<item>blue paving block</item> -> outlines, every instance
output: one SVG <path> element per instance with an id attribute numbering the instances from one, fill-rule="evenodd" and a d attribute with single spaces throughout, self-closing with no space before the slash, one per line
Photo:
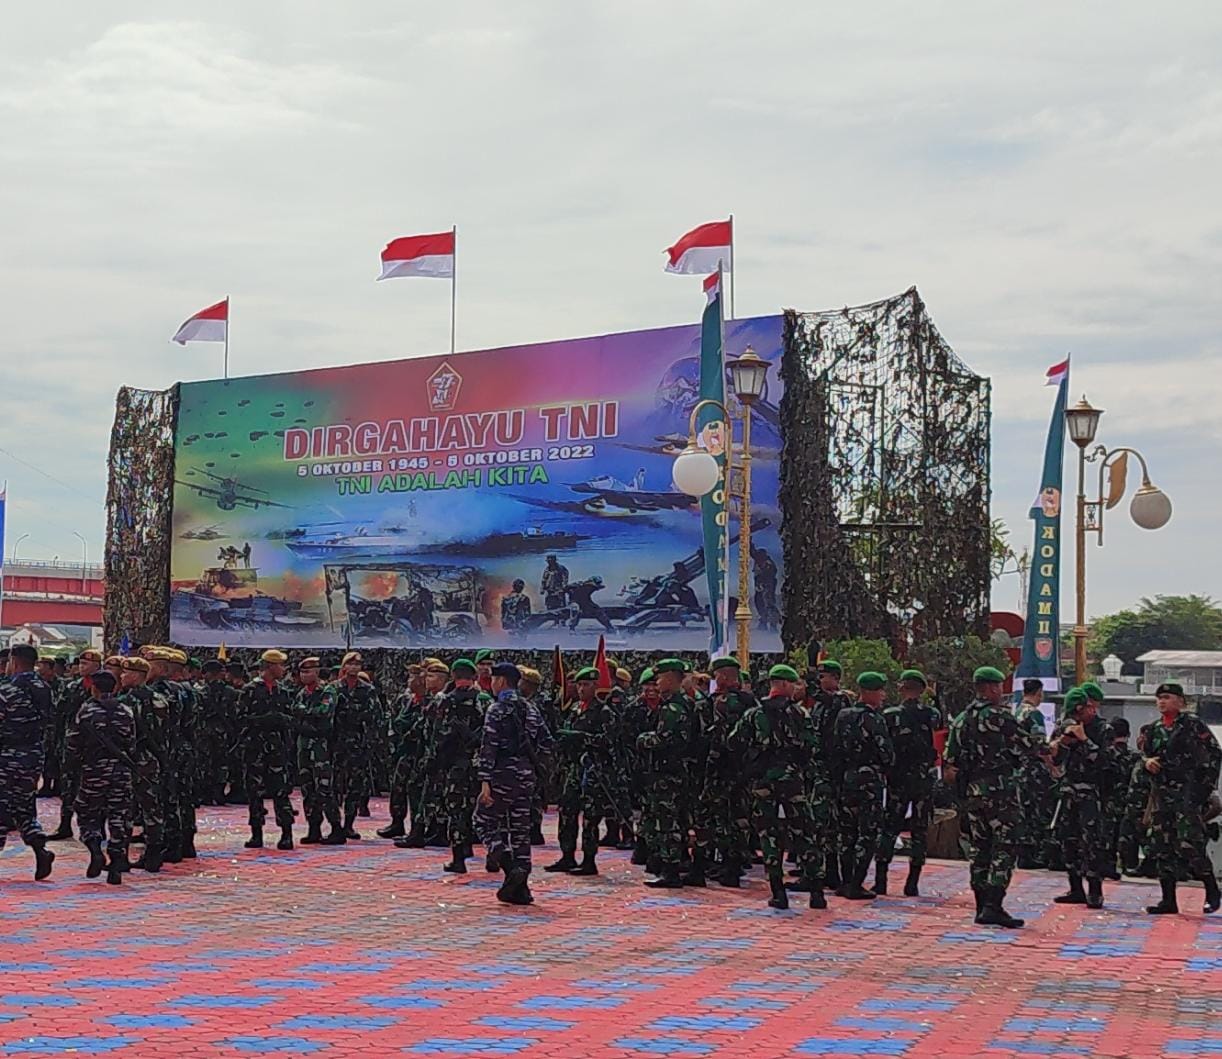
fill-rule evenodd
<path id="1" fill-rule="evenodd" d="M 403 1050 L 410 1052 L 424 1054 L 473 1055 L 487 1055 L 510 1054 L 521 1051 L 537 1043 L 537 1038 L 519 1037 L 492 1037 L 448 1038 L 441 1037 L 426 1039 Z"/>
<path id="2" fill-rule="evenodd" d="M 415 992 L 452 991 L 466 992 L 471 991 L 486 991 L 495 989 L 502 983 L 498 980 L 438 979 L 421 978 L 404 983 L 402 988 L 405 993 Z"/>
<path id="3" fill-rule="evenodd" d="M 544 995 L 529 998 L 519 1002 L 518 1007 L 527 1010 L 551 1010 L 614 1009 L 625 1004 L 627 998 L 615 996 L 553 996 Z"/>
<path id="4" fill-rule="evenodd" d="M 475 1020 L 477 1025 L 491 1028 L 524 1031 L 562 1031 L 572 1028 L 579 1024 L 575 1021 L 543 1017 L 526 1017 L 486 1016 Z"/>
<path id="5" fill-rule="evenodd" d="M 1214 957 L 1197 957 L 1191 958 L 1187 961 L 1186 968 L 1188 971 L 1197 972 L 1222 971 L 1222 956 Z"/>
<path id="6" fill-rule="evenodd" d="M 167 961 L 152 964 L 151 968 L 157 971 L 174 974 L 195 973 L 205 973 L 216 974 L 223 973 L 226 969 L 219 964 L 188 961 L 180 962 L 173 962 Z"/>
<path id="7" fill-rule="evenodd" d="M 1016 939 L 1013 934 L 1004 934 L 997 932 L 982 932 L 963 931 L 944 934 L 939 940 L 939 944 L 960 943 L 979 943 L 1006 944 L 1011 943 Z"/>
<path id="8" fill-rule="evenodd" d="M 330 1046 L 323 1043 L 300 1037 L 279 1037 L 256 1035 L 240 1035 L 221 1040 L 220 1044 L 242 1052 L 256 1054 L 298 1054 L 322 1051 Z"/>
<path id="9" fill-rule="evenodd" d="M 929 1031 L 934 1025 L 933 1021 L 917 1021 L 884 1016 L 865 1017 L 861 1016 L 846 1016 L 835 1020 L 835 1027 L 846 1029 L 856 1029 L 881 1033 L 905 1033 L 920 1034 Z"/>
<path id="10" fill-rule="evenodd" d="M 264 1007 L 278 1001 L 280 997 L 264 996 L 190 995 L 169 1000 L 167 1006 L 207 1009 L 211 1008 L 222 1009 L 250 1009 Z"/>
<path id="11" fill-rule="evenodd" d="M 87 988 L 114 989 L 136 989 L 160 987 L 173 983 L 176 979 L 170 976 L 148 976 L 144 977 L 90 977 L 78 979 L 74 979 L 75 984 Z"/>
<path id="12" fill-rule="evenodd" d="M 160 1015 L 122 1014 L 102 1018 L 99 1021 L 122 1028 L 181 1028 L 195 1024 L 196 1020 L 185 1016 L 175 1015 Z"/>
<path id="13" fill-rule="evenodd" d="M 833 921 L 828 928 L 835 932 L 867 931 L 876 932 L 898 932 L 906 929 L 910 922 L 910 917 L 873 917 L 865 919 L 855 920 L 850 919 Z"/>
<path id="14" fill-rule="evenodd" d="M 650 1030 L 667 1031 L 681 1030 L 696 1031 L 744 1031 L 752 1029 L 760 1025 L 762 1020 L 758 1018 L 746 1017 L 700 1016 L 666 1016 L 656 1020 L 645 1028 Z"/>
<path id="15" fill-rule="evenodd" d="M 1059 952 L 1062 959 L 1077 959 L 1085 956 L 1094 957 L 1127 957 L 1141 954 L 1141 945 L 1097 944 L 1091 944 L 1065 944 Z"/>
<path id="16" fill-rule="evenodd" d="M 649 992 L 658 990 L 660 986 L 655 983 L 646 983 L 617 979 L 613 980 L 583 979 L 570 983 L 574 988 L 587 989 L 610 992 L 625 992 L 630 993 Z"/>
<path id="17" fill-rule="evenodd" d="M 293 1017 L 278 1023 L 279 1028 L 294 1030 L 321 1029 L 356 1029 L 373 1030 L 385 1028 L 396 1024 L 399 1020 L 386 1016 L 359 1016 L 318 1014 Z"/>
<path id="18" fill-rule="evenodd" d="M 57 995 L 41 994 L 8 994 L 0 996 L 0 1004 L 11 1007 L 55 1007 L 64 1008 L 77 1006 L 79 1002 L 76 998 Z"/>
<path id="19" fill-rule="evenodd" d="M 394 965 L 390 963 L 364 962 L 325 962 L 306 963 L 297 968 L 299 972 L 307 974 L 374 974 L 392 970 Z"/>
<path id="20" fill-rule="evenodd" d="M 141 1038 L 120 1036 L 114 1037 L 70 1036 L 57 1037 L 45 1036 L 34 1036 L 3 1044 L 3 1051 L 11 1053 L 24 1053 L 51 1054 L 76 1053 L 93 1054 L 114 1051 L 138 1043 Z"/>
<path id="21" fill-rule="evenodd" d="M 1091 1022 L 1078 1019 L 1038 1018 L 1029 1018 L 1020 1017 L 1009 1019 L 1002 1028 L 1002 1032 L 1024 1033 L 1043 1032 L 1043 1031 L 1065 1033 L 1075 1032 L 1090 1033 L 1102 1032 L 1104 1025 L 1100 1022 Z"/>
<path id="22" fill-rule="evenodd" d="M 699 1002 L 700 1006 L 709 1007 L 717 1009 L 741 1011 L 779 1011 L 784 1010 L 790 1005 L 790 1001 L 771 999 L 760 997 L 745 996 L 733 998 L 710 998 Z"/>
<path id="23" fill-rule="evenodd" d="M 776 994 L 796 994 L 803 995 L 815 992 L 822 988 L 823 982 L 793 982 L 770 980 L 743 980 L 730 985 L 729 989 L 736 992 Z"/>
<path id="24" fill-rule="evenodd" d="M 250 984 L 256 988 L 267 989 L 319 990 L 327 988 L 328 983 L 317 979 L 291 978 L 262 978 L 251 980 Z"/>
<path id="25" fill-rule="evenodd" d="M 795 1049 L 797 1053 L 805 1055 L 847 1054 L 856 1055 L 903 1055 L 911 1046 L 913 1042 L 893 1039 L 882 1039 L 874 1040 L 845 1038 L 815 1037 L 799 1042 Z"/>
<path id="26" fill-rule="evenodd" d="M 946 1000 L 868 998 L 857 1004 L 860 1011 L 899 1012 L 949 1011 L 955 1008 L 955 1002 Z"/>
<path id="27" fill-rule="evenodd" d="M 16 1021 L 27 1016 L 23 1014 L 5 1013 L 0 1013 L 0 1024 Z"/>
<path id="28" fill-rule="evenodd" d="M 707 1055 L 715 1051 L 711 1045 L 681 1038 L 667 1037 L 656 1038 L 634 1037 L 626 1037 L 614 1040 L 614 1046 L 626 1050 L 656 1055 Z"/>
<path id="29" fill-rule="evenodd" d="M 370 950 L 366 955 L 372 959 L 409 960 L 416 959 L 432 959 L 436 957 L 436 952 L 414 948 L 394 948 L 392 949 L 380 949 Z"/>
<path id="30" fill-rule="evenodd" d="M 693 906 L 698 903 L 692 900 L 679 897 L 650 897 L 634 902 L 629 907 L 636 909 L 650 909 Z"/>
<path id="31" fill-rule="evenodd" d="M 491 963 L 487 964 L 468 964 L 463 968 L 474 973 L 491 976 L 497 975 L 518 976 L 538 976 L 542 970 L 536 966 L 514 963 Z"/>
<path id="32" fill-rule="evenodd" d="M 399 1009 L 408 1009 L 423 1010 L 440 1008 L 444 1006 L 444 1002 L 433 998 L 397 996 L 368 996 L 357 998 L 359 1002 L 372 1007 L 398 1010 Z"/>
<path id="33" fill-rule="evenodd" d="M 1164 1054 L 1171 1055 L 1222 1055 L 1222 1037 L 1209 1037 L 1196 1039 L 1170 1039 L 1164 1047 Z"/>
<path id="34" fill-rule="evenodd" d="M 0 962 L 0 973 L 18 973 L 16 974 L 49 972 L 56 969 L 52 964 L 41 962 Z"/>
<path id="35" fill-rule="evenodd" d="M 681 948 L 700 950 L 725 951 L 738 951 L 750 949 L 755 946 L 756 941 L 748 939 L 724 939 L 687 940 L 680 943 Z"/>

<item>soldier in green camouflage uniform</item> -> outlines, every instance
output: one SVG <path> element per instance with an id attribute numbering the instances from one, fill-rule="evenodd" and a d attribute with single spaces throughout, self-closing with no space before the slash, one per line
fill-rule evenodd
<path id="1" fill-rule="evenodd" d="M 1144 753 L 1150 739 L 1154 725 L 1150 723 L 1142 726 L 1137 736 L 1135 758 L 1131 766 L 1125 796 L 1118 843 L 1120 860 L 1126 875 L 1157 878 L 1157 869 L 1150 855 L 1149 826 L 1146 811 L 1150 799 L 1152 775 L 1145 768 Z"/>
<path id="2" fill-rule="evenodd" d="M 245 844 L 246 848 L 263 848 L 263 826 L 267 815 L 263 799 L 270 798 L 273 802 L 275 819 L 282 832 L 277 849 L 292 850 L 293 811 L 289 796 L 291 790 L 290 759 L 295 748 L 291 732 L 294 691 L 282 681 L 287 657 L 279 650 L 267 650 L 261 656 L 261 676 L 243 686 L 238 699 L 238 726 L 244 766 L 244 785 L 248 798 L 251 837 Z"/>
<path id="3" fill-rule="evenodd" d="M 862 885 L 876 853 L 882 824 L 885 777 L 895 760 L 894 748 L 881 712 L 885 694 L 886 676 L 868 670 L 857 677 L 859 701 L 839 710 L 833 732 L 842 771 L 837 814 L 842 885 L 836 893 L 851 900 L 868 900 L 876 896 Z"/>
<path id="4" fill-rule="evenodd" d="M 1104 807 L 1108 846 L 1107 877 L 1115 880 L 1119 879 L 1119 861 L 1122 825 L 1125 815 L 1129 789 L 1134 766 L 1140 765 L 1142 757 L 1140 752 L 1129 745 L 1131 730 L 1129 722 L 1125 717 L 1116 717 L 1109 721 L 1113 735 L 1112 753 L 1114 760 L 1115 774 Z"/>
<path id="5" fill-rule="evenodd" d="M 662 700 L 654 716 L 654 726 L 637 737 L 637 746 L 645 755 L 648 811 L 654 831 L 655 852 L 659 870 L 657 878 L 646 881 L 645 886 L 656 888 L 681 888 L 680 866 L 686 850 L 690 818 L 688 800 L 688 780 L 693 722 L 690 704 L 680 689 L 688 666 L 680 659 L 666 658 L 655 665 L 654 670 Z"/>
<path id="6" fill-rule="evenodd" d="M 621 722 L 624 751 L 628 776 L 628 795 L 635 818 L 635 841 L 631 864 L 647 867 L 651 854 L 656 848 L 656 826 L 649 811 L 647 792 L 647 775 L 648 751 L 638 749 L 637 741 L 640 735 L 654 730 L 656 726 L 656 712 L 661 703 L 661 696 L 653 668 L 647 668 L 640 674 L 638 695 L 627 704 Z"/>
<path id="7" fill-rule="evenodd" d="M 389 798 L 390 824 L 376 831 L 377 837 L 393 839 L 406 836 L 405 822 L 409 811 L 408 788 L 412 765 L 410 758 L 413 747 L 410 735 L 423 707 L 426 682 L 424 663 L 409 663 L 407 686 L 395 701 L 391 715 L 389 734 L 390 766 Z"/>
<path id="8" fill-rule="evenodd" d="M 235 721 L 237 692 L 224 678 L 224 668 L 219 660 L 207 660 L 201 666 L 203 679 L 197 691 L 199 713 L 196 731 L 199 765 L 200 799 L 203 804 L 226 805 L 226 788 L 230 781 L 230 751 L 236 739 Z"/>
<path id="9" fill-rule="evenodd" d="M 1025 869 L 1045 867 L 1048 861 L 1047 850 L 1052 839 L 1051 824 L 1057 803 L 1057 784 L 1042 760 L 1025 758 L 1020 766 L 1019 791 L 1021 810 L 1018 837 L 1018 866 Z M 1043 744 L 1047 741 L 1044 715 L 1040 708 L 1044 698 L 1044 684 L 1039 678 L 1027 678 L 1023 683 L 1022 699 L 1015 708 L 1015 718 L 1018 725 Z"/>
<path id="10" fill-rule="evenodd" d="M 297 734 L 297 772 L 301 788 L 303 808 L 308 827 L 307 834 L 300 839 L 302 844 L 342 845 L 346 842 L 335 790 L 331 744 L 334 721 L 336 695 L 334 685 L 324 685 L 319 681 L 320 660 L 315 657 L 307 657 L 298 664 L 299 687 L 291 707 L 293 727 Z M 330 826 L 329 832 L 325 837 L 320 830 L 324 817 Z"/>
<path id="11" fill-rule="evenodd" d="M 179 778 L 173 789 L 174 855 L 177 859 L 195 859 L 197 855 L 194 843 L 197 830 L 196 818 L 198 799 L 199 764 L 197 750 L 198 699 L 195 688 L 189 678 L 188 655 L 174 648 L 170 662 L 169 676 L 170 688 L 177 702 L 176 725 L 171 744 L 171 760 Z"/>
<path id="12" fill-rule="evenodd" d="M 336 703 L 332 740 L 335 789 L 342 811 L 343 827 L 346 839 L 355 840 L 361 837 L 353 826 L 363 801 L 369 796 L 371 781 L 371 743 L 377 715 L 376 692 L 372 685 L 361 677 L 362 658 L 358 652 L 350 651 L 344 655 L 341 663 L 339 679 L 335 685 Z"/>
<path id="13" fill-rule="evenodd" d="M 808 687 L 812 722 L 818 730 L 824 771 L 829 787 L 826 798 L 828 825 L 823 831 L 824 853 L 827 886 L 837 890 L 844 880 L 840 867 L 840 852 L 838 843 L 839 825 L 838 817 L 843 768 L 835 738 L 835 723 L 840 711 L 850 704 L 850 698 L 840 687 L 843 670 L 839 662 L 829 659 L 818 663 L 816 673 L 817 685 Z M 812 791 L 812 806 L 818 800 Z"/>
<path id="14" fill-rule="evenodd" d="M 1041 740 L 1019 726 L 1010 710 L 1003 703 L 1004 675 L 994 667 L 980 667 L 974 672 L 975 699 L 951 721 L 944 759 L 946 781 L 955 784 L 966 823 L 971 856 L 970 878 L 977 905 L 976 923 L 1011 928 L 1022 927 L 1023 921 L 1007 914 L 1003 903 L 1013 873 L 1020 809 L 1017 774 L 1024 759 L 1039 756 L 1044 749 Z"/>
<path id="15" fill-rule="evenodd" d="M 928 683 L 919 670 L 910 669 L 902 672 L 899 679 L 901 703 L 884 709 L 883 717 L 894 748 L 895 760 L 887 774 L 887 797 L 877 854 L 874 893 L 881 895 L 887 894 L 888 868 L 895 851 L 895 844 L 910 810 L 910 845 L 908 874 L 904 888 L 905 896 L 919 896 L 919 878 L 926 859 L 928 827 L 932 818 L 934 775 L 937 753 L 934 743 L 934 732 L 944 725 L 938 707 L 921 702 Z"/>
<path id="16" fill-rule="evenodd" d="M 170 705 L 165 698 L 147 686 L 150 662 L 138 657 L 128 657 L 122 661 L 120 699 L 133 714 L 135 738 L 133 781 L 133 800 L 135 812 L 142 822 L 145 847 L 143 855 L 133 866 L 149 872 L 159 872 L 164 858 L 165 825 L 161 792 L 163 771 L 169 767 L 166 728 Z"/>
<path id="17" fill-rule="evenodd" d="M 403 772 L 407 808 L 411 818 L 410 831 L 405 835 L 395 837 L 394 842 L 397 848 L 423 848 L 436 830 L 441 811 L 439 804 L 440 783 L 433 775 L 433 752 L 431 736 L 436 710 L 449 678 L 449 668 L 437 658 L 424 660 L 424 689 L 420 697 L 403 698 L 394 723 L 400 762 L 399 767 Z"/>
<path id="18" fill-rule="evenodd" d="M 67 753 L 68 744 L 75 739 L 75 718 L 80 708 L 90 696 L 88 681 L 91 676 L 100 670 L 102 658 L 99 652 L 91 649 L 82 652 L 79 658 L 79 677 L 62 685 L 55 707 L 58 714 L 57 729 L 63 732 L 64 748 L 59 775 L 59 786 L 61 801 L 60 821 L 56 830 L 46 836 L 47 841 L 65 840 L 74 837 L 71 823 L 78 781 L 79 755 Z"/>
<path id="19" fill-rule="evenodd" d="M 1209 797 L 1217 787 L 1222 766 L 1222 749 L 1210 729 L 1194 714 L 1187 711 L 1182 685 L 1164 682 L 1155 692 L 1161 716 L 1152 728 L 1145 750 L 1145 770 L 1151 775 L 1150 838 L 1162 891 L 1162 901 L 1146 909 L 1151 914 L 1171 914 L 1179 912 L 1175 886 L 1181 873 L 1201 881 L 1205 889 L 1204 913 L 1215 913 L 1222 905 L 1222 893 L 1207 854 L 1204 815 Z"/>
<path id="20" fill-rule="evenodd" d="M 483 716 L 492 699 L 475 684 L 476 665 L 468 659 L 457 659 L 450 668 L 453 686 L 440 697 L 435 711 L 432 738 L 436 775 L 440 781 L 440 809 L 445 822 L 452 860 L 443 866 L 446 871 L 461 874 L 466 873 L 465 859 L 471 855 L 474 832 L 472 819 L 478 787 L 475 759 L 481 745 Z"/>
<path id="21" fill-rule="evenodd" d="M 1113 778 L 1114 758 L 1112 748 L 1113 736 L 1110 726 L 1097 715 L 1097 706 L 1082 688 L 1073 688 L 1064 697 L 1064 716 L 1054 730 L 1049 746 L 1051 762 L 1064 770 L 1055 829 L 1069 877 L 1069 891 L 1053 899 L 1060 904 L 1084 904 L 1093 909 L 1103 908 L 1102 880 L 1108 869 L 1107 860 L 1109 848 L 1103 807 Z M 1087 892 L 1083 891 L 1083 878 L 1087 883 Z"/>
<path id="22" fill-rule="evenodd" d="M 822 882 L 821 849 L 807 797 L 806 765 L 816 754 L 817 731 L 800 705 L 793 701 L 794 685 L 798 679 L 797 672 L 787 665 L 776 665 L 769 671 L 770 695 L 761 703 L 752 703 L 732 730 L 728 743 L 741 758 L 750 796 L 752 825 L 760 837 L 771 894 L 768 904 L 777 909 L 789 908 L 783 873 L 783 863 L 786 850 L 798 855 L 802 886 L 808 892 L 810 908 L 826 908 Z"/>

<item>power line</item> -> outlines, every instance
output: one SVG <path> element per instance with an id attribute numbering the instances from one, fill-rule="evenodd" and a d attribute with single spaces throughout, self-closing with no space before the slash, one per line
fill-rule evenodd
<path id="1" fill-rule="evenodd" d="M 87 495 L 78 488 L 64 481 L 4 448 L 0 446 L 0 453 L 19 463 L 82 498 L 104 507 L 104 502 L 96 497 Z"/>

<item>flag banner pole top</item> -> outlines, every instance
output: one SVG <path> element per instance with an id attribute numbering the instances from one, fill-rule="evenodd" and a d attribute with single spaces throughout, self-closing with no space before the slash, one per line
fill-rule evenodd
<path id="1" fill-rule="evenodd" d="M 185 320 L 170 340 L 183 346 L 190 341 L 210 341 L 223 342 L 227 341 L 229 310 L 229 300 L 228 296 L 220 301 L 198 312 Z"/>
<path id="2" fill-rule="evenodd" d="M 395 238 L 388 243 L 381 253 L 381 272 L 377 280 L 408 277 L 453 278 L 456 235 L 456 227 L 444 232 Z"/>
<path id="3" fill-rule="evenodd" d="M 706 274 L 718 270 L 729 271 L 732 267 L 731 249 L 732 241 L 732 220 L 705 223 L 686 233 L 664 251 L 668 258 L 664 271 L 679 274 Z"/>

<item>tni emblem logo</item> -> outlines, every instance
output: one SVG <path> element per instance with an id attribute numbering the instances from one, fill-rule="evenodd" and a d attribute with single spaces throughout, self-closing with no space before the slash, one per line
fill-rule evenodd
<path id="1" fill-rule="evenodd" d="M 452 409 L 456 404 L 463 378 L 447 363 L 443 363 L 429 378 L 428 383 L 430 409 L 434 411 L 444 411 Z"/>

